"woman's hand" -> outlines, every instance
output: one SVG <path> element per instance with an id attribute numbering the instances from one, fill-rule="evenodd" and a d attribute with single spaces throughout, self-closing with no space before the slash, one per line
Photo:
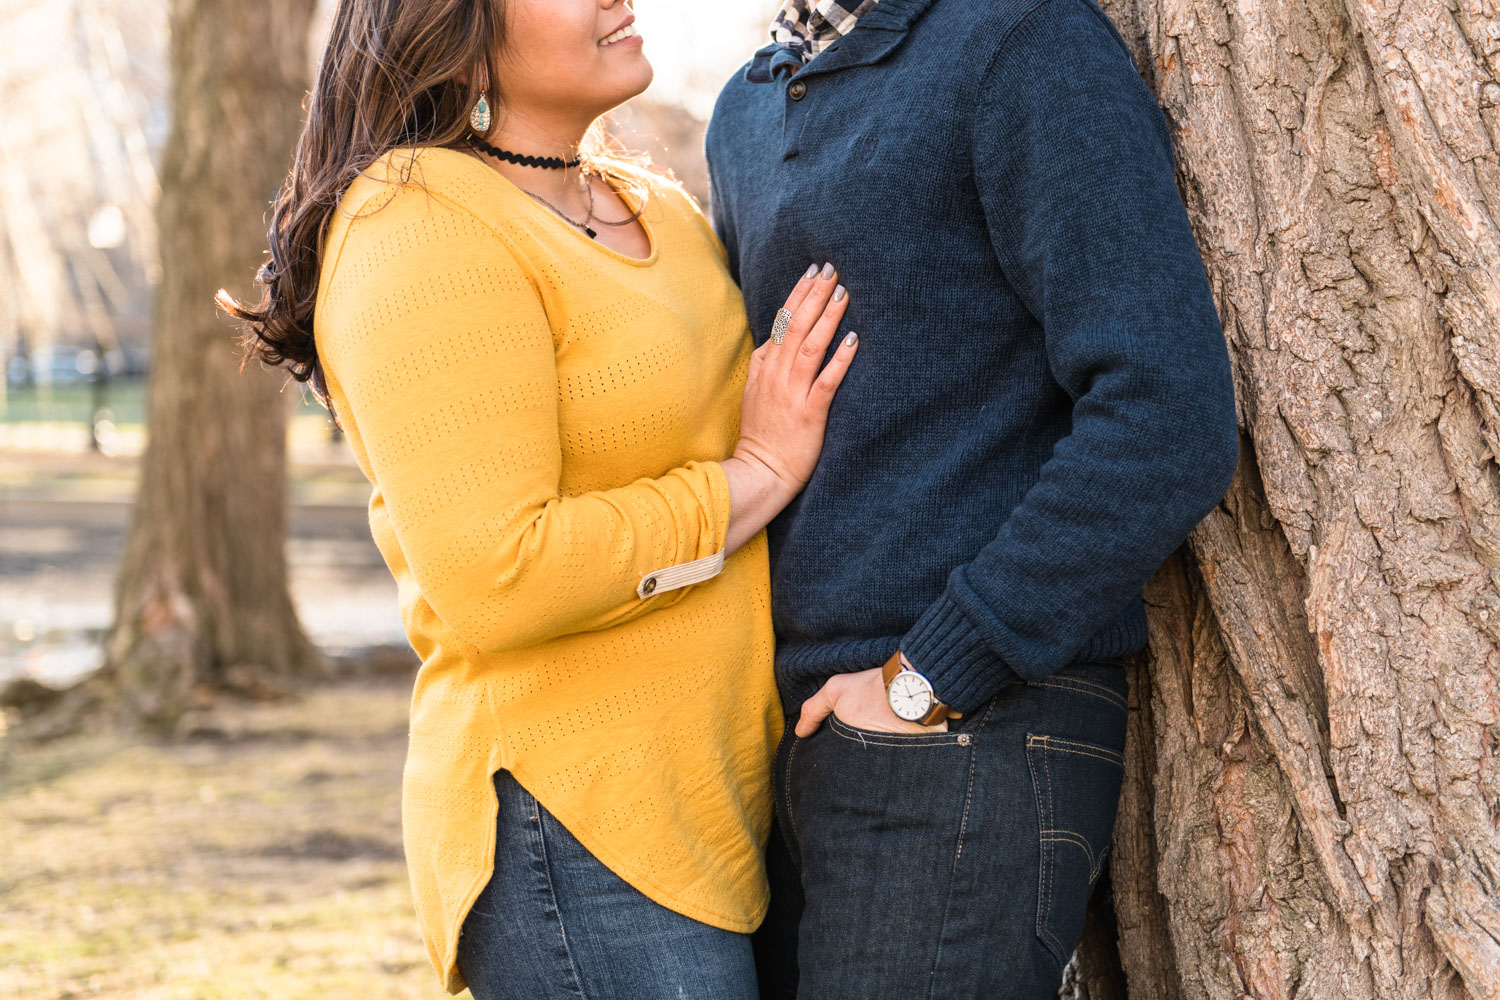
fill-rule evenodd
<path id="1" fill-rule="evenodd" d="M 814 264 L 794 288 L 784 307 L 793 315 L 782 344 L 768 340 L 752 353 L 741 408 L 740 437 L 732 457 L 722 463 L 731 489 L 731 518 L 725 551 L 733 551 L 760 530 L 806 486 L 821 454 L 829 408 L 857 350 L 857 334 L 849 333 L 825 366 L 822 361 L 850 302 L 831 263 L 819 268 Z"/>
<path id="2" fill-rule="evenodd" d="M 857 335 L 850 333 L 825 367 L 822 362 L 850 301 L 831 263 L 818 270 L 815 265 L 795 286 L 784 307 L 793 315 L 782 345 L 768 340 L 752 354 L 742 403 L 740 437 L 734 457 L 761 465 L 775 475 L 794 496 L 806 486 L 821 453 L 829 408 L 857 349 Z"/>

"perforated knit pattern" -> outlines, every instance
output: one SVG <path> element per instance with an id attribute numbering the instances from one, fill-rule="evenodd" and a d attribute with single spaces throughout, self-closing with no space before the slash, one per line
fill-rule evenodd
<path id="1" fill-rule="evenodd" d="M 491 874 L 496 806 L 489 776 L 505 766 L 605 864 L 649 897 L 695 919 L 743 933 L 756 927 L 768 903 L 761 854 L 770 823 L 770 763 L 782 726 L 773 680 L 767 553 L 764 533 L 730 556 L 713 579 L 642 598 L 636 590 L 645 574 L 722 552 L 729 514 L 728 486 L 720 462 L 732 452 L 751 345 L 742 304 L 713 232 L 688 196 L 656 177 L 644 219 L 655 250 L 646 262 L 618 255 L 556 219 L 491 168 L 461 152 L 420 150 L 405 184 L 400 176 L 409 153 L 390 154 L 351 186 L 328 233 L 315 327 L 331 395 L 358 463 L 372 483 L 371 532 L 397 582 L 405 630 L 422 663 L 413 692 L 410 744 L 403 782 L 403 834 L 418 917 L 433 965 L 450 993 L 465 988 L 453 959 L 461 920 Z"/>

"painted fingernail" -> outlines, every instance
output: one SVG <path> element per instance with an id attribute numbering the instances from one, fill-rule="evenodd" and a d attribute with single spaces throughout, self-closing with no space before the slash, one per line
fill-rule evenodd
<path id="1" fill-rule="evenodd" d="M 852 347 L 858 342 L 858 334 L 854 332 L 850 332 L 844 339 L 843 343 L 845 347 Z"/>
<path id="2" fill-rule="evenodd" d="M 809 279 L 818 274 L 819 270 L 818 264 L 813 263 L 805 274 L 803 279 Z"/>
<path id="3" fill-rule="evenodd" d="M 836 287 L 832 297 L 834 301 L 841 301 L 847 293 L 845 287 L 841 284 Z"/>
<path id="4" fill-rule="evenodd" d="M 835 272 L 834 266 L 830 263 L 825 263 L 820 276 L 825 280 L 830 279 L 834 276 Z"/>

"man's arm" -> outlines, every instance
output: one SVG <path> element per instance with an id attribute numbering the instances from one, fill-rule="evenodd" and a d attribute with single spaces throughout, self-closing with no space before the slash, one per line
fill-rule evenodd
<path id="1" fill-rule="evenodd" d="M 1093 635 L 1116 618 L 1195 525 L 1224 497 L 1238 460 L 1238 433 L 1228 352 L 1199 251 L 1175 182 L 1170 138 L 1161 111 L 1114 30 L 1087 0 L 1044 0 L 1009 33 L 986 73 L 977 105 L 972 156 L 994 252 L 1009 280 L 1042 327 L 1050 373 L 1074 401 L 1071 432 L 1058 441 L 1038 480 L 974 560 L 953 570 L 942 593 L 905 635 L 901 648 L 944 702 L 970 712 L 1015 677 L 1039 678 L 1067 664 Z"/>

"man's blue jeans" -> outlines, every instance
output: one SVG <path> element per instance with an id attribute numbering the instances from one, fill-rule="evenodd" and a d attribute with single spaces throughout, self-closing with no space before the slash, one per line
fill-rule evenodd
<path id="1" fill-rule="evenodd" d="M 462 927 L 456 960 L 475 1000 L 748 1000 L 756 998 L 757 986 L 750 936 L 711 927 L 657 904 L 615 875 L 590 853 L 505 770 L 493 777 L 499 803 L 494 874 L 476 901 Z"/>
<path id="2" fill-rule="evenodd" d="M 947 733 L 900 735 L 855 729 L 831 715 L 811 738 L 797 738 L 789 724 L 776 758 L 775 788 L 780 842 L 774 837 L 768 860 L 773 892 L 772 911 L 755 938 L 763 999 L 840 1000 L 847 998 L 1051 1000 L 1080 935 L 1086 906 L 1109 847 L 1122 782 L 1128 686 L 1121 662 L 1075 663 L 1040 681 L 1014 681 L 979 709 L 951 722 Z"/>

